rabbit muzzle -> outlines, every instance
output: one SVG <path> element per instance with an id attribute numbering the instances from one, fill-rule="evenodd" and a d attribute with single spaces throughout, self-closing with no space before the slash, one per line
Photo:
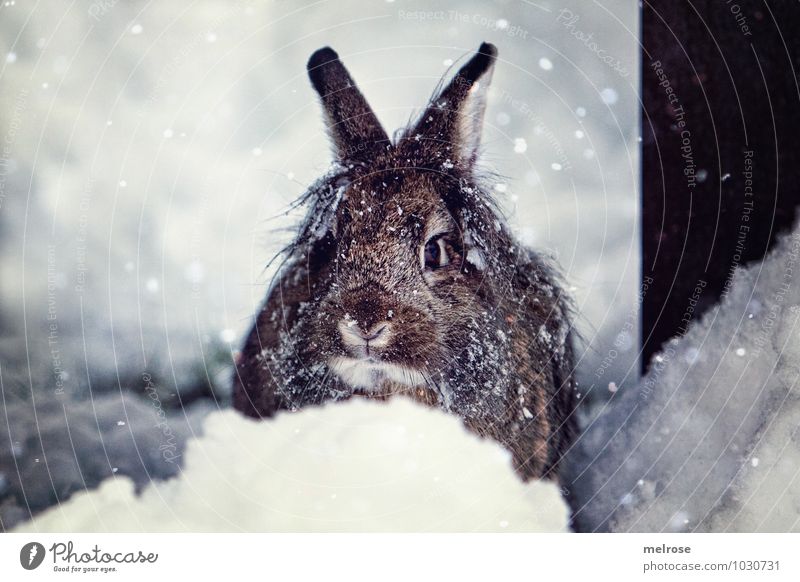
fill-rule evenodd
<path id="1" fill-rule="evenodd" d="M 336 348 L 328 356 L 328 366 L 346 385 L 369 392 L 380 390 L 387 382 L 411 387 L 424 385 L 427 366 L 427 356 L 431 354 L 431 349 L 426 345 L 434 335 L 433 323 L 418 310 L 408 305 L 396 294 L 388 293 L 379 285 L 374 283 L 344 291 L 334 305 L 330 304 L 329 334 L 334 336 Z"/>

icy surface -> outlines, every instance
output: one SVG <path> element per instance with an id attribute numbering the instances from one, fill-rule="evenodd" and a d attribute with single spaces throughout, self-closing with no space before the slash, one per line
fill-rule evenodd
<path id="1" fill-rule="evenodd" d="M 470 435 L 454 417 L 400 398 L 387 403 L 358 400 L 282 415 L 271 421 L 255 422 L 230 411 L 211 413 L 204 425 L 204 437 L 189 441 L 183 471 L 178 478 L 148 486 L 137 498 L 129 478 L 109 478 L 95 491 L 81 494 L 18 528 L 18 532 L 148 531 L 489 531 L 566 532 L 568 511 L 556 485 L 550 482 L 522 483 L 512 470 L 509 455 L 497 445 Z"/>
<path id="2" fill-rule="evenodd" d="M 800 318 L 800 228 L 785 238 L 765 260 L 737 271 L 730 293 L 681 338 L 672 340 L 654 360 L 650 371 L 637 388 L 619 391 L 613 400 L 611 410 L 594 421 L 579 441 L 571 476 L 564 482 L 576 502 L 576 520 L 582 530 L 645 531 L 800 531 Z"/>

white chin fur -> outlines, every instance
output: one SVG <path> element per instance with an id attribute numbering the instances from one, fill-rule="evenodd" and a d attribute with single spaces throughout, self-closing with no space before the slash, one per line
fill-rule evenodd
<path id="1" fill-rule="evenodd" d="M 368 361 L 346 357 L 334 357 L 329 360 L 329 367 L 341 380 L 352 387 L 370 390 L 378 390 L 383 382 L 387 380 L 412 387 L 424 385 L 425 381 L 423 374 L 417 370 L 401 365 L 383 362 Z"/>

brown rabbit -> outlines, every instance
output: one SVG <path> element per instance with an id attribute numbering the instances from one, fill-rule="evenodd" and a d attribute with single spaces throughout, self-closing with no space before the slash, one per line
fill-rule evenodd
<path id="1" fill-rule="evenodd" d="M 400 393 L 460 416 L 471 431 L 498 441 L 512 452 L 515 467 L 524 478 L 556 476 L 557 463 L 575 434 L 570 305 L 552 270 L 541 257 L 516 242 L 475 169 L 487 90 L 498 51 L 486 42 L 434 98 L 420 118 L 393 141 L 386 133 L 332 48 L 315 51 L 308 63 L 309 78 L 320 96 L 337 161 L 329 173 L 317 181 L 303 197 L 310 209 L 295 241 L 286 249 L 285 258 L 245 345 L 236 372 L 233 405 L 251 417 L 270 417 L 277 412 L 356 396 L 383 398 Z"/>

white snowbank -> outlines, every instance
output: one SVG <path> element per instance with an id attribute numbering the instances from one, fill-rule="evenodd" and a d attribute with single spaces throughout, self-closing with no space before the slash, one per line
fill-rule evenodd
<path id="1" fill-rule="evenodd" d="M 737 271 L 729 293 L 720 304 L 690 326 L 684 337 L 673 339 L 657 357 L 638 387 L 619 392 L 609 412 L 597 418 L 580 439 L 580 459 L 573 464 L 573 476 L 564 483 L 573 493 L 579 530 L 646 531 L 800 531 L 800 295 L 800 227 L 784 238 L 764 261 Z"/>
<path id="2" fill-rule="evenodd" d="M 137 497 L 132 482 L 124 477 L 107 479 L 96 491 L 86 492 L 22 525 L 17 531 L 39 532 L 128 531 L 516 531 L 567 531 L 568 510 L 555 484 L 546 482 L 521 483 L 511 468 L 509 454 L 495 444 L 467 433 L 457 418 L 397 398 L 388 403 L 357 400 L 280 416 L 273 421 L 255 422 L 230 411 L 211 413 L 204 424 L 204 436 L 188 442 L 182 475 L 166 482 L 152 483 Z"/>

